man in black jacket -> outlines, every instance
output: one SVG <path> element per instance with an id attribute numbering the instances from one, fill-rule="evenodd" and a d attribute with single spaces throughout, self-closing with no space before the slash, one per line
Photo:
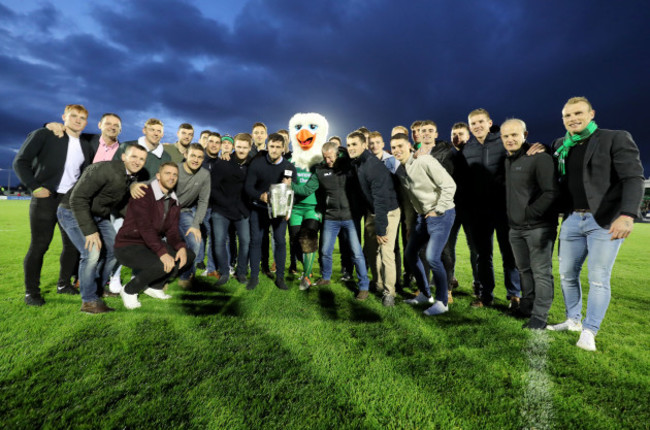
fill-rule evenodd
<path id="1" fill-rule="evenodd" d="M 501 139 L 508 154 L 505 164 L 507 210 L 510 228 L 509 238 L 520 275 L 522 296 L 518 313 L 531 319 L 524 327 L 532 329 L 542 329 L 546 327 L 546 322 L 553 299 L 554 290 L 552 268 L 552 256 L 557 227 L 557 214 L 553 205 L 558 194 L 554 163 L 551 156 L 545 152 L 530 156 L 525 155 L 530 146 L 526 140 L 527 132 L 525 123 L 518 119 L 509 119 L 501 125 Z"/>
<path id="2" fill-rule="evenodd" d="M 116 232 L 110 220 L 111 213 L 122 209 L 128 204 L 130 184 L 136 180 L 135 176 L 144 166 L 148 151 L 135 143 L 128 145 L 120 160 L 113 160 L 108 162 L 96 163 L 87 168 L 72 191 L 68 202 L 62 202 L 58 209 L 57 214 L 60 225 L 66 232 L 81 255 L 79 267 L 79 277 L 82 302 L 81 312 L 93 314 L 108 312 L 113 310 L 104 303 L 98 294 L 109 279 L 117 263 L 113 251 Z"/>
<path id="3" fill-rule="evenodd" d="M 562 111 L 563 122 L 567 132 L 565 136 L 555 141 L 552 146 L 559 163 L 561 206 L 560 210 L 565 217 L 560 230 L 559 269 L 566 310 L 567 321 L 548 327 L 553 330 L 583 331 L 576 346 L 586 350 L 596 351 L 595 338 L 608 307 L 611 294 L 610 277 L 617 253 L 623 241 L 632 232 L 634 219 L 640 216 L 639 210 L 644 190 L 644 176 L 638 148 L 628 132 L 619 130 L 607 130 L 598 128 L 594 121 L 595 113 L 589 101 L 583 97 L 575 97 L 568 100 Z M 587 255 L 589 259 L 589 282 L 590 286 L 585 319 L 581 324 L 582 306 L 582 294 L 580 280 L 581 269 Z"/>
<path id="4" fill-rule="evenodd" d="M 505 200 L 505 176 L 504 171 L 506 151 L 498 135 L 489 132 L 492 122 L 486 109 L 477 109 L 469 113 L 468 120 L 473 137 L 464 145 L 462 152 L 468 166 L 468 194 L 474 214 L 471 223 L 472 236 L 478 252 L 478 266 L 480 286 L 479 299 L 472 304 L 475 308 L 492 304 L 495 285 L 493 263 L 493 239 L 495 230 L 503 261 L 504 281 L 510 306 L 518 307 L 520 292 L 520 280 L 508 236 L 509 232 Z"/>
<path id="5" fill-rule="evenodd" d="M 322 146 L 323 162 L 316 166 L 314 173 L 305 184 L 292 184 L 295 194 L 310 195 L 315 191 L 319 209 L 325 215 L 321 237 L 322 241 L 322 253 L 321 278 L 316 284 L 317 286 L 328 285 L 331 281 L 333 258 L 333 251 L 337 236 L 347 242 L 359 279 L 359 291 L 356 296 L 356 300 L 364 300 L 368 298 L 369 282 L 365 260 L 354 222 L 354 192 L 353 171 L 349 156 L 344 152 L 339 153 L 338 143 L 329 141 Z M 345 235 L 339 236 L 340 231 L 346 231 Z"/>
<path id="6" fill-rule="evenodd" d="M 92 149 L 88 141 L 79 137 L 87 124 L 88 113 L 83 105 L 67 105 L 62 117 L 66 130 L 64 137 L 58 137 L 45 128 L 38 129 L 30 133 L 14 159 L 13 167 L 19 179 L 32 193 L 29 214 L 31 237 L 30 246 L 24 260 L 25 286 L 26 290 L 25 301 L 27 305 L 40 306 L 45 303 L 40 292 L 40 278 L 44 255 L 50 244 L 57 221 L 56 212 L 61 199 L 74 185 L 84 167 L 92 162 Z M 60 260 L 61 267 L 57 293 L 77 294 L 76 290 L 68 284 L 80 256 L 65 231 L 61 229 L 63 248 Z"/>
<path id="7" fill-rule="evenodd" d="M 275 244 L 274 253 L 274 259 L 276 263 L 276 278 L 275 283 L 277 287 L 284 290 L 288 289 L 284 279 L 286 255 L 286 241 L 287 219 L 281 217 L 277 218 L 270 218 L 268 213 L 269 189 L 272 184 L 285 183 L 295 180 L 296 176 L 295 165 L 283 158 L 284 140 L 280 134 L 274 139 L 269 139 L 267 146 L 268 153 L 259 152 L 259 156 L 254 158 L 249 167 L 245 181 L 244 191 L 252 201 L 252 207 L 250 220 L 251 232 L 250 255 L 251 274 L 246 288 L 252 290 L 259 284 L 260 261 L 262 256 L 262 237 L 266 228 L 270 226 L 273 231 L 273 239 Z"/>
<path id="8" fill-rule="evenodd" d="M 230 226 L 234 224 L 239 244 L 237 263 L 237 267 L 235 275 L 238 282 L 245 284 L 248 265 L 250 238 L 250 213 L 249 200 L 244 191 L 244 185 L 250 161 L 248 157 L 252 146 L 252 140 L 249 134 L 241 133 L 234 136 L 234 144 L 235 152 L 231 155 L 229 160 L 218 160 L 211 171 L 211 184 L 210 203 L 214 250 L 216 255 L 216 261 L 221 275 L 217 283 L 218 285 L 225 284 L 229 278 L 229 257 L 227 248 L 229 231 Z"/>
<path id="9" fill-rule="evenodd" d="M 368 150 L 364 134 L 356 130 L 347 136 L 347 144 L 348 152 L 353 161 L 358 180 L 366 205 L 367 214 L 364 231 L 364 249 L 368 263 L 379 291 L 383 291 L 384 296 L 382 301 L 385 306 L 394 306 L 396 275 L 394 246 L 400 217 L 400 211 L 392 177 L 382 162 Z"/>

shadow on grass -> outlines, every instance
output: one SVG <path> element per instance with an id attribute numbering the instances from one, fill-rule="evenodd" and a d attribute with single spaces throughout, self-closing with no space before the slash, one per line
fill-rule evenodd
<path id="1" fill-rule="evenodd" d="M 350 320 L 354 322 L 358 322 L 377 323 L 382 322 L 383 319 L 382 316 L 363 303 L 353 299 L 350 303 L 351 315 Z"/>
<path id="2" fill-rule="evenodd" d="M 335 300 L 335 294 L 328 288 L 320 288 L 318 291 L 318 300 L 320 307 L 321 312 L 324 318 L 331 320 L 337 320 L 339 319 L 337 307 Z"/>

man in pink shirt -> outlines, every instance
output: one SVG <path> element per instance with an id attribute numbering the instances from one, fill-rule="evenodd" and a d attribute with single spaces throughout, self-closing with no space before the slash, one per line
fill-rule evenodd
<path id="1" fill-rule="evenodd" d="M 91 139 L 91 143 L 95 152 L 93 163 L 104 161 L 111 161 L 115 153 L 119 147 L 118 137 L 121 131 L 121 119 L 117 114 L 111 113 L 105 113 L 102 117 L 98 125 L 102 135 L 96 135 Z"/>

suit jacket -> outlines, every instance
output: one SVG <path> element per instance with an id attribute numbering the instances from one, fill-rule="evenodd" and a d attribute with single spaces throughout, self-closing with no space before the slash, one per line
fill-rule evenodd
<path id="1" fill-rule="evenodd" d="M 604 228 L 609 228 L 610 224 L 622 213 L 634 214 L 640 218 L 640 206 L 644 192 L 644 174 L 638 148 L 628 131 L 597 129 L 589 139 L 589 145 L 585 154 L 583 168 L 583 181 L 590 210 L 598 224 Z M 562 181 L 561 186 L 562 199 L 561 208 L 565 215 L 569 214 L 571 210 L 566 181 Z M 555 151 L 562 143 L 563 138 L 554 140 L 553 147 Z"/>

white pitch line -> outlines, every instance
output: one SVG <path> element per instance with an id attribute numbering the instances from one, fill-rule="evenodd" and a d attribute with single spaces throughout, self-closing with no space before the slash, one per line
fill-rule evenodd
<path id="1" fill-rule="evenodd" d="M 554 428 L 553 422 L 554 418 L 552 395 L 552 382 L 550 376 L 547 371 L 547 352 L 551 339 L 546 330 L 530 330 L 530 336 L 528 342 L 526 353 L 530 367 L 530 371 L 526 374 L 527 388 L 524 395 L 521 413 L 524 423 L 524 428 L 540 430 Z"/>

